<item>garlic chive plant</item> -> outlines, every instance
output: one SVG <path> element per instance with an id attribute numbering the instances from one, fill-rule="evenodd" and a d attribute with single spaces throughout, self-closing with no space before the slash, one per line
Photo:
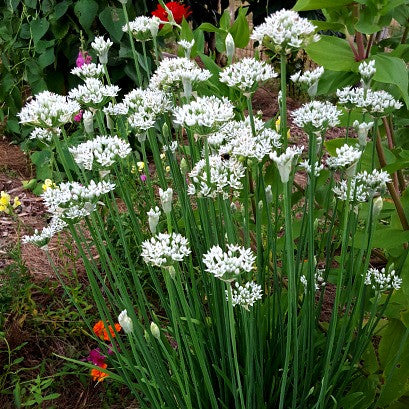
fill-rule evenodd
<path id="1" fill-rule="evenodd" d="M 260 84 L 278 77 L 270 62 L 251 58 L 228 63 L 224 69 L 200 68 L 190 56 L 194 41 L 180 38 L 185 57 L 161 60 L 156 41 L 161 20 L 142 16 L 129 23 L 125 1 L 121 1 L 125 15 L 124 31 L 129 34 L 138 82 L 137 88 L 125 94 L 110 81 L 106 66 L 111 40 L 98 37 L 92 45 L 99 55 L 101 65 L 86 64 L 72 72 L 84 81 L 66 97 L 46 92 L 37 95 L 21 110 L 20 122 L 35 127 L 29 138 L 40 138 L 57 157 L 64 170 L 56 184 L 48 184 L 42 198 L 52 218 L 49 226 L 23 240 L 40 247 L 48 254 L 47 242 L 64 229 L 73 239 L 83 260 L 96 305 L 105 329 L 118 322 L 124 331 L 108 333 L 111 352 L 106 354 L 108 379 L 123 383 L 138 401 L 141 408 L 204 409 L 235 408 L 324 409 L 349 405 L 345 399 L 355 379 L 361 375 L 361 362 L 390 294 L 401 286 L 399 268 L 371 266 L 371 249 L 390 175 L 375 166 L 373 147 L 367 139 L 376 140 L 379 118 L 399 108 L 402 104 L 385 91 L 371 90 L 371 80 L 377 67 L 373 61 L 360 65 L 361 85 L 337 91 L 337 103 L 314 99 L 317 83 L 324 69 L 296 73 L 291 80 L 307 85 L 311 99 L 292 113 L 293 122 L 307 134 L 305 146 L 297 146 L 287 136 L 286 57 L 318 39 L 316 26 L 293 11 L 279 10 L 254 29 L 252 38 L 271 50 L 280 61 L 280 119 L 276 133 L 273 120 L 263 121 L 252 109 L 252 97 Z M 327 132 L 343 119 L 342 107 L 363 119 L 354 123 L 358 138 L 350 135 L 329 153 L 327 149 Z M 246 108 L 215 86 L 214 82 L 226 84 L 248 102 Z M 145 42 L 154 41 L 157 69 L 148 70 Z M 145 57 L 142 63 L 135 55 L 135 41 L 143 44 Z M 75 116 L 81 136 L 70 134 Z M 331 314 L 323 316 L 323 312 L 330 294 Z M 142 78 L 142 64 L 150 75 L 148 81 Z M 86 312 L 78 308 L 93 332 Z M 103 353 L 108 345 L 97 338 Z M 181 29 L 168 15 L 176 33 Z M 297 178 L 307 172 L 307 184 Z M 88 368 L 99 369 L 90 363 L 78 362 Z"/>

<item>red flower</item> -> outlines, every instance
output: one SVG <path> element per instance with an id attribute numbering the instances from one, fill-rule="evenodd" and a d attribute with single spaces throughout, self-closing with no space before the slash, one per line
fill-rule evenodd
<path id="1" fill-rule="evenodd" d="M 177 1 L 170 1 L 172 2 L 165 3 L 166 7 L 172 12 L 174 20 L 178 24 L 182 23 L 183 17 L 187 18 L 191 13 L 192 13 L 189 6 L 185 6 Z M 158 17 L 162 21 L 168 21 L 168 15 L 166 10 L 158 3 L 157 10 L 152 11 L 152 15 Z"/>

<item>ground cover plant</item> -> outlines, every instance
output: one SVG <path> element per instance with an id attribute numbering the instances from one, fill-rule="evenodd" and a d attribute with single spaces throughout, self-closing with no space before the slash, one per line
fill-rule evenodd
<path id="1" fill-rule="evenodd" d="M 47 246 L 52 236 L 68 231 L 83 261 L 99 319 L 93 321 L 66 289 L 96 344 L 87 359 L 81 362 L 96 382 L 115 382 L 126 386 L 142 408 L 349 408 L 404 407 L 407 391 L 407 329 L 406 298 L 407 245 L 404 176 L 406 146 L 389 146 L 395 116 L 402 125 L 407 99 L 407 70 L 402 74 L 403 57 L 389 54 L 373 39 L 346 39 L 321 35 L 316 25 L 291 10 L 276 11 L 250 33 L 243 8 L 232 23 L 225 13 L 218 27 L 204 23 L 193 32 L 186 21 L 189 10 L 182 5 L 158 4 L 165 16 L 139 17 L 129 22 L 124 0 L 125 23 L 121 29 L 129 35 L 138 87 L 124 94 L 112 80 L 107 69 L 112 43 L 107 37 L 96 37 L 91 46 L 99 60 L 90 62 L 84 49 L 72 73 L 84 81 L 64 96 L 45 91 L 34 96 L 19 113 L 20 124 L 34 127 L 29 137 L 38 140 L 51 164 L 52 179 L 44 180 L 42 197 L 51 217 L 49 226 L 22 240 L 37 245 L 54 265 Z M 252 98 L 261 84 L 278 85 L 278 115 L 267 119 L 253 108 Z M 287 60 L 302 49 L 323 65 L 287 78 Z M 226 53 L 227 66 L 219 67 L 210 56 L 204 55 L 203 31 L 215 32 L 219 51 Z M 289 114 L 287 110 L 287 80 L 304 89 L 309 101 Z M 163 29 L 177 41 L 182 56 L 164 57 L 156 38 Z M 251 37 L 259 48 L 267 49 L 268 59 L 236 58 L 235 48 L 245 46 Z M 351 51 L 338 64 L 331 60 L 331 47 L 344 41 Z M 293 144 L 288 119 L 305 132 L 305 146 Z M 12 216 L 18 204 L 4 191 L 0 209 Z M 328 141 L 327 132 L 340 125 L 346 126 L 345 137 Z M 315 1 L 297 3 L 299 9 L 315 8 Z M 373 248 L 381 249 L 382 263 L 375 263 Z M 384 234 L 396 234 L 393 244 L 384 243 Z M 389 78 L 385 74 L 385 59 L 393 66 Z M 135 54 L 135 43 L 143 49 L 142 59 Z M 353 4 L 348 16 L 357 19 Z M 65 283 L 57 264 L 54 272 Z M 274 69 L 271 61 L 278 61 L 279 71 Z"/>

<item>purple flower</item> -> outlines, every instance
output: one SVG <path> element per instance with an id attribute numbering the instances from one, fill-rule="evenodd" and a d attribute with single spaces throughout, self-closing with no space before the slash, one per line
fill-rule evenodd
<path id="1" fill-rule="evenodd" d="M 76 61 L 76 65 L 77 67 L 81 67 L 85 64 L 87 64 L 91 63 L 92 59 L 92 58 L 89 54 L 88 56 L 88 52 L 80 50 L 77 57 Z"/>
<path id="2" fill-rule="evenodd" d="M 83 114 L 83 110 L 80 110 L 74 117 L 74 121 L 77 122 L 81 122 Z"/>
<path id="3" fill-rule="evenodd" d="M 85 359 L 88 361 L 97 366 L 102 366 L 105 362 L 105 356 L 101 354 L 101 352 L 99 348 L 95 348 L 90 351 L 89 356 Z"/>
<path id="4" fill-rule="evenodd" d="M 140 175 L 140 178 L 142 182 L 145 182 L 147 178 L 148 177 L 144 174 Z"/>

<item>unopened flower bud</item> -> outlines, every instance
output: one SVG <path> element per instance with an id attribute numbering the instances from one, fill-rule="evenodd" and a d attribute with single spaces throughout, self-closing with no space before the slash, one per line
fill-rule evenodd
<path id="1" fill-rule="evenodd" d="M 159 340 L 160 338 L 160 330 L 157 324 L 153 322 L 151 322 L 150 326 L 150 330 L 152 334 L 155 338 Z"/>
<path id="2" fill-rule="evenodd" d="M 169 188 L 165 191 L 163 191 L 160 187 L 159 189 L 159 194 L 162 207 L 163 210 L 165 214 L 169 214 L 170 213 L 172 209 L 172 205 L 173 189 Z"/>
<path id="3" fill-rule="evenodd" d="M 258 207 L 260 211 L 261 210 L 263 209 L 263 202 L 261 199 L 258 203 Z"/>
<path id="4" fill-rule="evenodd" d="M 89 111 L 85 111 L 83 114 L 83 118 L 85 131 L 86 133 L 91 134 L 94 132 L 93 119 L 93 114 Z"/>
<path id="5" fill-rule="evenodd" d="M 183 157 L 180 162 L 180 169 L 183 175 L 184 173 L 184 175 L 189 171 L 189 167 L 187 162 L 185 158 Z"/>
<path id="6" fill-rule="evenodd" d="M 151 208 L 149 212 L 147 212 L 148 218 L 149 228 L 152 234 L 156 234 L 156 230 L 159 220 L 161 212 L 160 211 L 158 207 L 156 205 L 155 209 Z"/>
<path id="7" fill-rule="evenodd" d="M 265 189 L 266 198 L 267 204 L 272 203 L 273 199 L 272 190 L 271 185 L 268 185 Z"/>
<path id="8" fill-rule="evenodd" d="M 107 127 L 109 130 L 113 130 L 114 128 L 114 123 L 111 117 L 109 116 L 111 115 L 106 114 L 106 119 Z"/>
<path id="9" fill-rule="evenodd" d="M 226 54 L 229 62 L 231 62 L 233 58 L 235 51 L 235 45 L 233 37 L 230 33 L 228 33 L 225 40 Z"/>
<path id="10" fill-rule="evenodd" d="M 124 310 L 119 314 L 118 318 L 118 322 L 124 331 L 124 332 L 128 334 L 132 332 L 133 330 L 133 323 L 130 317 L 128 316 L 127 311 L 128 310 Z"/>
<path id="11" fill-rule="evenodd" d="M 374 217 L 380 216 L 379 215 L 383 207 L 383 201 L 381 196 L 378 196 L 378 197 L 374 199 L 373 204 L 373 213 L 372 213 Z"/>

